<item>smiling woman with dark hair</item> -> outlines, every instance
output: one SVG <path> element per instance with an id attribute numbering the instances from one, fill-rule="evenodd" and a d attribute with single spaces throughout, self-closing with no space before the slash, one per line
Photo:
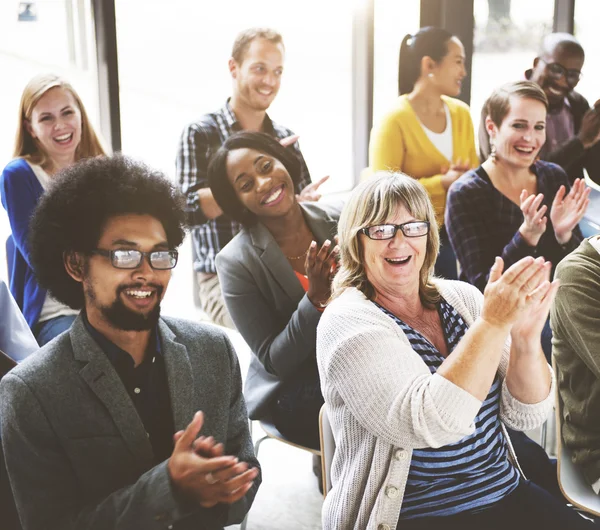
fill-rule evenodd
<path id="1" fill-rule="evenodd" d="M 270 418 L 282 433 L 294 442 L 314 448 L 319 448 L 318 413 L 323 402 L 316 364 L 316 329 L 322 310 L 330 295 L 330 281 L 336 268 L 337 248 L 334 241 L 339 213 L 335 208 L 313 203 L 299 203 L 294 192 L 294 183 L 299 174 L 299 165 L 292 153 L 268 135 L 262 133 L 240 132 L 230 137 L 215 155 L 209 167 L 208 176 L 210 186 L 217 203 L 228 216 L 242 223 L 243 229 L 217 256 L 216 265 L 225 301 L 235 325 L 253 352 L 245 389 L 249 414 L 252 419 Z"/>

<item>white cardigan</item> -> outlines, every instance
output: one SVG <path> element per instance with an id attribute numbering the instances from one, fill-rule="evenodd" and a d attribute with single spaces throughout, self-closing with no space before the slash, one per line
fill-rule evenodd
<path id="1" fill-rule="evenodd" d="M 438 447 L 457 442 L 474 431 L 474 420 L 483 402 L 440 375 L 433 374 L 412 347 L 400 326 L 355 288 L 349 288 L 333 301 L 323 313 L 317 331 L 317 357 L 322 389 L 336 441 L 336 450 L 332 465 L 332 489 L 326 497 L 322 514 L 324 530 L 396 530 L 412 455 L 412 448 Z M 516 430 L 531 430 L 544 422 L 553 404 L 554 380 L 552 375 L 552 384 L 546 400 L 536 404 L 523 404 L 510 395 L 504 380 L 501 395 L 500 418 L 505 425 Z M 479 315 L 484 297 L 475 287 L 462 282 L 437 280 L 436 284 L 441 294 L 458 312 L 469 327 Z M 510 337 L 506 344 L 498 372 L 501 378 L 505 377 L 510 349 Z"/>

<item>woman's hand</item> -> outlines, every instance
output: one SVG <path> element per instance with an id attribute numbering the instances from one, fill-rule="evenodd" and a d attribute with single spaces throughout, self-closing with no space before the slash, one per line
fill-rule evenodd
<path id="1" fill-rule="evenodd" d="M 465 173 L 471 169 L 471 164 L 470 166 L 468 159 L 465 163 L 459 158 L 456 162 L 448 167 L 441 168 L 442 177 L 441 182 L 442 185 L 447 192 L 452 183 Z"/>
<path id="2" fill-rule="evenodd" d="M 539 258 L 525 257 L 514 264 L 503 273 L 504 262 L 500 257 L 496 257 L 494 264 L 491 269 L 489 280 L 484 292 L 484 299 L 481 318 L 485 321 L 494 326 L 506 328 L 511 327 L 518 319 L 523 318 L 523 314 L 532 304 L 532 295 L 545 280 L 546 271 L 544 267 L 544 258 Z"/>
<path id="3" fill-rule="evenodd" d="M 339 247 L 337 244 L 331 250 L 331 242 L 327 239 L 323 244 L 320 250 L 317 251 L 317 243 L 312 241 L 306 258 L 305 265 L 306 274 L 309 281 L 309 288 L 307 292 L 308 297 L 312 304 L 318 307 L 323 307 L 329 298 L 331 293 L 331 281 L 338 267 L 337 259 L 339 254 Z"/>
<path id="4" fill-rule="evenodd" d="M 539 350 L 541 334 L 548 317 L 550 307 L 558 289 L 559 284 L 558 280 L 551 282 L 550 277 L 552 266 L 550 262 L 544 262 L 541 272 L 543 281 L 528 295 L 529 303 L 527 309 L 513 325 L 511 332 L 511 338 L 514 344 L 532 345 L 532 347 L 519 348 L 519 351 L 536 351 L 535 344 Z M 543 258 L 538 258 L 537 261 L 541 259 L 543 263 Z"/>
<path id="5" fill-rule="evenodd" d="M 559 188 L 553 201 L 550 216 L 553 226 L 556 239 L 560 245 L 568 243 L 572 235 L 572 231 L 582 219 L 589 203 L 590 188 L 587 187 L 583 179 L 576 179 L 570 192 L 566 195 L 566 189 L 564 185 Z"/>
<path id="6" fill-rule="evenodd" d="M 547 210 L 547 205 L 541 205 L 544 197 L 541 193 L 536 196 L 535 194 L 528 195 L 527 190 L 523 189 L 521 193 L 520 198 L 520 207 L 525 219 L 519 229 L 520 234 L 529 246 L 533 247 L 537 246 L 540 238 L 546 230 L 547 218 L 545 214 Z"/>

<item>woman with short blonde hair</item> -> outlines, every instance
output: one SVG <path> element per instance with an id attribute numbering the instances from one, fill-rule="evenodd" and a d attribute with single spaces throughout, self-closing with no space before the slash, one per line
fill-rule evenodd
<path id="1" fill-rule="evenodd" d="M 53 74 L 42 74 L 31 79 L 24 89 L 21 97 L 13 158 L 0 175 L 0 191 L 2 203 L 8 214 L 12 234 L 7 245 L 10 277 L 9 282 L 11 291 L 40 345 L 69 328 L 77 312 L 53 299 L 38 284 L 30 264 L 27 243 L 29 219 L 42 193 L 51 183 L 56 173 L 81 159 L 106 154 L 90 122 L 80 97 L 68 82 Z"/>

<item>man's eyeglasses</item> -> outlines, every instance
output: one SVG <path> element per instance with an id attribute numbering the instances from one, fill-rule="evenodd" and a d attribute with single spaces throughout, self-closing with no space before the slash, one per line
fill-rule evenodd
<path id="1" fill-rule="evenodd" d="M 138 250 L 129 250 L 125 249 L 111 250 L 96 249 L 91 251 L 91 254 L 95 254 L 107 257 L 109 257 L 113 266 L 120 269 L 134 269 L 140 266 L 144 257 L 147 258 L 150 265 L 153 269 L 160 270 L 165 270 L 172 269 L 176 266 L 178 259 L 178 250 L 170 250 L 146 252 L 142 252 Z"/>
<path id="2" fill-rule="evenodd" d="M 363 228 L 360 231 L 366 235 L 371 239 L 376 240 L 383 240 L 392 239 L 400 229 L 405 237 L 419 237 L 427 235 L 429 231 L 430 222 L 422 221 L 411 221 L 400 225 L 388 224 L 377 225 Z"/>
<path id="3" fill-rule="evenodd" d="M 582 76 L 581 71 L 577 70 L 568 70 L 558 63 L 549 63 L 540 58 L 546 65 L 548 73 L 552 79 L 557 81 L 564 77 L 569 85 L 573 87 L 579 82 Z"/>

